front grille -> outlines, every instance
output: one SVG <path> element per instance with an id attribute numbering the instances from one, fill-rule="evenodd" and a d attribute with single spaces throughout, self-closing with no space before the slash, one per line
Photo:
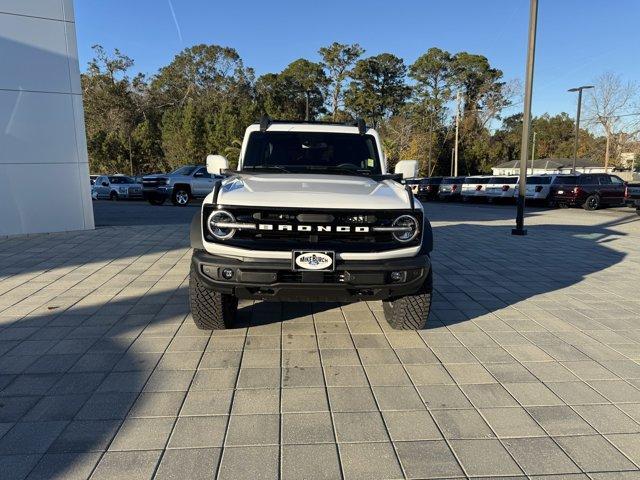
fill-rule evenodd
<path id="1" fill-rule="evenodd" d="M 142 184 L 145 189 L 150 188 L 156 188 L 157 186 L 164 185 L 166 184 L 165 180 L 151 179 L 147 180 L 143 180 Z"/>
<path id="2" fill-rule="evenodd" d="M 414 216 L 422 226 L 422 212 L 418 210 L 374 210 L 358 211 L 338 209 L 327 209 L 323 210 L 311 209 L 253 208 L 229 206 L 218 206 L 217 209 L 222 209 L 232 213 L 238 223 L 266 224 L 275 226 L 273 230 L 237 230 L 231 239 L 220 241 L 216 239 L 210 234 L 207 225 L 207 219 L 216 206 L 206 204 L 203 208 L 203 229 L 206 241 L 255 250 L 331 250 L 341 252 L 372 252 L 389 250 L 419 245 L 421 240 L 421 234 L 410 242 L 403 243 L 396 240 L 390 232 L 374 232 L 373 227 L 389 227 L 399 215 L 408 214 Z M 277 231 L 279 225 L 290 225 L 293 231 Z M 318 231 L 317 226 L 330 227 L 332 231 Z M 299 226 L 312 229 L 312 231 L 298 231 Z M 338 231 L 339 227 L 350 227 L 350 231 Z M 365 233 L 364 228 L 369 228 Z"/>

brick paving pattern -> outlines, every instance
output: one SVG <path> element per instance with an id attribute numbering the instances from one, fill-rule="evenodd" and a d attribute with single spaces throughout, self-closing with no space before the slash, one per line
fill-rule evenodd
<path id="1" fill-rule="evenodd" d="M 237 328 L 210 333 L 197 330 L 189 317 L 187 288 L 190 257 L 187 224 L 102 227 L 95 231 L 0 239 L 0 476 L 3 480 L 34 479 L 368 479 L 501 477 L 505 478 L 640 479 L 640 222 L 631 209 L 594 212 L 575 210 L 535 211 L 528 220 L 530 235 L 522 239 L 509 236 L 513 208 L 429 204 L 437 245 L 433 256 L 436 290 L 429 328 L 415 333 L 389 330 L 378 302 L 345 305 L 241 302 Z"/>

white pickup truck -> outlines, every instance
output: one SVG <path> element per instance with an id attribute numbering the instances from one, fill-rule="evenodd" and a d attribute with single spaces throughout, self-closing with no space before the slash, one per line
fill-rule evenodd
<path id="1" fill-rule="evenodd" d="M 354 124 L 273 121 L 264 116 L 261 121 L 248 127 L 243 140 L 237 171 L 229 171 L 227 160 L 218 154 L 207 157 L 207 169 L 211 175 L 226 175 L 205 199 L 191 226 L 192 262 L 190 277 L 190 305 L 194 321 L 201 329 L 220 329 L 233 325 L 239 298 L 287 301 L 333 301 L 382 300 L 386 319 L 394 329 L 419 329 L 425 326 L 430 309 L 432 292 L 432 274 L 430 258 L 433 241 L 431 226 L 419 201 L 415 200 L 411 189 L 400 184 L 400 179 L 415 177 L 417 167 L 416 161 L 398 162 L 394 175 L 387 173 L 387 164 L 377 132 L 359 121 Z"/>

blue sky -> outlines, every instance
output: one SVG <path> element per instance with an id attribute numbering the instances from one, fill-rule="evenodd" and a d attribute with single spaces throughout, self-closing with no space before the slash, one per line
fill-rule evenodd
<path id="1" fill-rule="evenodd" d="M 255 68 L 257 74 L 279 71 L 299 56 L 318 61 L 317 49 L 334 41 L 361 44 L 369 55 L 387 51 L 402 57 L 408 65 L 430 47 L 435 46 L 454 52 L 465 50 L 487 56 L 492 65 L 503 70 L 505 79 L 524 78 L 529 0 L 383 1 L 324 0 L 312 2 L 299 1 L 139 0 L 76 0 L 75 5 L 80 61 L 83 71 L 92 55 L 91 46 L 98 43 L 109 49 L 117 47 L 136 61 L 136 70 L 152 74 L 185 47 L 199 43 L 213 43 L 236 48 L 247 66 Z M 534 113 L 575 112 L 575 96 L 566 92 L 567 88 L 591 82 L 601 73 L 612 70 L 628 80 L 640 81 L 638 20 L 640 16 L 640 0 L 539 0 L 538 36 L 533 104 Z"/>

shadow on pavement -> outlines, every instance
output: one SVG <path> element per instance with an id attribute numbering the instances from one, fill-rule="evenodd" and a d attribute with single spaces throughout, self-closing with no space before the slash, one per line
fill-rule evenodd
<path id="1" fill-rule="evenodd" d="M 32 253 L 13 263 L 6 247 L 14 240 L 0 241 L 0 271 L 5 278 L 24 274 L 45 275 L 52 268 L 99 268 L 106 264 L 126 272 L 131 258 L 150 254 L 150 262 L 163 262 L 162 255 L 175 252 L 166 269 L 174 276 L 184 275 L 176 287 L 165 291 L 153 289 L 128 297 L 93 297 L 95 301 L 65 305 L 54 298 L 45 303 L 40 312 L 1 324 L 0 337 L 0 425 L 9 425 L 3 436 L 0 430 L 0 455 L 33 454 L 31 468 L 47 477 L 63 476 L 87 460 L 88 451 L 97 459 L 107 448 L 132 407 L 136 412 L 151 408 L 154 393 L 170 390 L 169 382 L 176 382 L 172 369 L 186 368 L 182 365 L 171 365 L 164 355 L 175 337 L 204 338 L 207 343 L 211 333 L 198 331 L 188 317 L 187 264 L 174 266 L 188 249 L 187 225 L 194 208 L 144 207 L 141 216 L 149 209 L 177 211 L 172 218 L 184 227 L 167 231 L 153 219 L 143 227 L 106 228 L 95 231 L 20 239 L 22 251 Z M 531 298 L 571 287 L 591 275 L 620 263 L 626 255 L 608 246 L 624 234 L 611 229 L 627 219 L 618 219 L 598 225 L 538 225 L 535 235 L 511 240 L 507 226 L 459 223 L 434 227 L 436 249 L 433 254 L 436 290 L 430 327 L 462 323 Z M 241 307 L 238 320 L 243 327 L 293 319 L 337 306 L 333 304 L 258 304 Z M 512 213 L 510 209 L 491 213 L 491 220 Z M 196 372 L 192 370 L 184 376 L 188 390 Z M 48 248 L 47 239 L 68 239 Z M 133 269 L 129 275 L 136 276 L 142 272 Z M 449 214 L 458 220 L 459 210 Z M 38 455 L 47 453 L 37 465 Z M 469 214 L 487 215 L 480 210 Z"/>

